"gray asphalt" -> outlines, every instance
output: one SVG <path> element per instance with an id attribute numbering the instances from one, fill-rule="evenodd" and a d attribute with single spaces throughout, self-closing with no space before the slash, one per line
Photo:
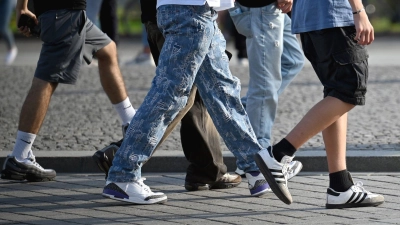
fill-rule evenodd
<path id="1" fill-rule="evenodd" d="M 81 78 L 77 85 L 60 85 L 54 95 L 42 128 L 35 142 L 33 149 L 39 163 L 48 168 L 54 168 L 59 172 L 56 181 L 43 183 L 29 183 L 0 180 L 0 224 L 273 224 L 400 224 L 400 195 L 398 191 L 400 182 L 400 134 L 399 105 L 400 37 L 378 37 L 375 43 L 369 47 L 370 57 L 370 75 L 366 106 L 356 108 L 349 114 L 348 143 L 348 166 L 356 181 L 361 179 L 368 190 L 383 194 L 387 201 L 379 207 L 336 210 L 325 210 L 325 193 L 328 182 L 322 137 L 318 135 L 305 144 L 298 153 L 296 158 L 304 163 L 304 170 L 289 183 L 295 202 L 289 206 L 281 202 L 271 193 L 261 198 L 249 197 L 245 179 L 238 188 L 197 192 L 186 192 L 183 187 L 186 164 L 181 147 L 178 127 L 143 168 L 143 175 L 147 178 L 146 183 L 155 191 L 164 191 L 169 197 L 168 203 L 161 205 L 141 206 L 125 204 L 102 198 L 100 194 L 104 185 L 104 177 L 95 166 L 90 157 L 96 151 L 122 136 L 117 116 L 101 88 L 96 67 L 88 66 L 81 68 Z M 17 129 L 19 112 L 31 81 L 40 48 L 38 40 L 18 39 L 19 55 L 14 66 L 0 66 L 0 164 L 12 149 Z M 308 62 L 302 72 L 282 95 L 273 134 L 274 142 L 280 140 L 322 96 L 322 89 Z M 154 66 L 123 66 L 124 62 L 133 58 L 141 48 L 137 41 L 123 39 L 119 47 L 121 68 L 132 103 L 137 108 L 146 94 L 154 74 Z M 239 66 L 235 57 L 230 65 L 233 72 L 242 81 L 242 95 L 246 92 L 248 85 L 248 68 Z M 229 171 L 235 170 L 234 158 L 221 141 Z M 0 63 L 3 59 L 4 46 L 0 46 Z M 233 46 L 229 44 L 228 49 L 234 52 Z"/>

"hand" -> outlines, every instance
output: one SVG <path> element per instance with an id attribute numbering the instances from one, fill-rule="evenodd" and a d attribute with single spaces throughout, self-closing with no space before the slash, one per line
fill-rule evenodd
<path id="1" fill-rule="evenodd" d="M 282 12 L 283 13 L 287 13 L 291 11 L 293 3 L 293 0 L 277 0 L 277 4 L 276 2 L 277 8 L 279 8 Z"/>
<path id="2" fill-rule="evenodd" d="M 369 20 L 367 15 L 365 11 L 353 15 L 354 19 L 354 23 L 356 28 L 356 35 L 354 39 L 358 41 L 358 44 L 363 45 L 367 45 L 371 44 L 374 40 L 374 29 Z"/>
<path id="3" fill-rule="evenodd" d="M 18 22 L 22 14 L 24 14 L 30 17 L 34 20 L 35 24 L 38 25 L 38 21 L 35 14 L 34 14 L 30 11 L 26 9 L 27 10 L 17 10 L 16 14 L 16 18 Z M 26 26 L 21 26 L 23 27 L 18 27 L 18 29 L 24 36 L 29 37 L 31 36 L 31 32 L 30 29 Z"/>

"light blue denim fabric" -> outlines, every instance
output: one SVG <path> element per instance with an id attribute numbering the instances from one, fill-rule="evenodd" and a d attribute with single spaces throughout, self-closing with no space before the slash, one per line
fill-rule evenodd
<path id="1" fill-rule="evenodd" d="M 158 25 L 166 38 L 160 57 L 154 80 L 148 93 L 131 122 L 122 145 L 116 154 L 109 172 L 108 180 L 114 182 L 128 182 L 141 178 L 141 167 L 150 157 L 169 124 L 186 103 L 193 84 L 197 85 L 198 90 L 217 129 L 228 147 L 237 159 L 237 166 L 244 171 L 259 171 L 253 157 L 262 148 L 258 143 L 245 110 L 240 101 L 240 81 L 230 73 L 227 56 L 224 51 L 226 46 L 225 40 L 216 23 L 217 12 L 207 6 L 165 5 L 159 7 L 157 11 Z"/>
<path id="2" fill-rule="evenodd" d="M 0 40 L 2 36 L 5 40 L 7 45 L 8 50 L 15 46 L 15 41 L 14 37 L 10 28 L 10 21 L 13 10 L 13 8 L 15 4 L 14 0 L 0 0 Z"/>
<path id="3" fill-rule="evenodd" d="M 245 106 L 253 128 L 259 143 L 265 148 L 271 145 L 271 134 L 277 110 L 279 96 L 300 71 L 304 64 L 304 56 L 295 35 L 291 34 L 291 20 L 288 15 L 281 12 L 273 3 L 264 7 L 254 8 L 248 8 L 236 3 L 235 7 L 229 10 L 232 19 L 239 33 L 246 36 L 246 41 L 249 63 L 249 72 L 250 76 L 248 92 L 242 100 Z"/>

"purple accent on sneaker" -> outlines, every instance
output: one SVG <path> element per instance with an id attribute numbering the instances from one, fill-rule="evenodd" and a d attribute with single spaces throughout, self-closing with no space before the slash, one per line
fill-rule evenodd
<path id="1" fill-rule="evenodd" d="M 254 178 L 255 177 L 257 176 L 261 173 L 258 171 L 252 171 L 247 173 L 251 174 Z"/>
<path id="2" fill-rule="evenodd" d="M 129 199 L 129 196 L 123 193 L 116 191 L 117 190 L 107 189 L 106 188 L 103 190 L 103 194 L 106 194 L 114 196 L 116 198 L 125 199 Z"/>
<path id="3" fill-rule="evenodd" d="M 269 183 L 266 183 L 260 186 L 255 189 L 251 189 L 250 191 L 251 195 L 254 195 L 255 194 L 264 192 L 266 189 L 270 188 L 268 184 Z"/>

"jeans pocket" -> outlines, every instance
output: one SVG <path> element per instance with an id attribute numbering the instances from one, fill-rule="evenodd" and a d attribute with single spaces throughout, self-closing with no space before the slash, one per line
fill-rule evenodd
<path id="1" fill-rule="evenodd" d="M 242 6 L 236 3 L 235 7 L 229 9 L 229 13 L 236 28 L 238 32 L 239 33 L 249 38 L 253 36 L 253 33 L 251 27 L 251 12 L 249 8 L 245 7 Z"/>

